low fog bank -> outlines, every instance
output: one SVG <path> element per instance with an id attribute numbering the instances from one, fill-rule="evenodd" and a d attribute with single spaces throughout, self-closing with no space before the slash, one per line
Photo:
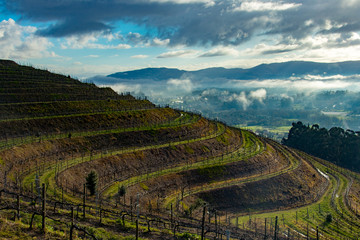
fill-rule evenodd
<path id="1" fill-rule="evenodd" d="M 360 130 L 360 75 L 344 76 L 339 75 L 323 77 L 308 75 L 300 78 L 294 77 L 287 79 L 247 80 L 207 79 L 194 79 L 184 76 L 179 79 L 169 79 L 160 81 L 148 79 L 124 80 L 114 78 L 98 76 L 87 80 L 101 86 L 109 86 L 118 92 L 130 92 L 134 95 L 142 97 L 146 96 L 156 104 L 165 105 L 185 110 L 199 112 L 210 118 L 217 118 L 231 125 L 250 126 L 260 126 L 272 129 L 280 127 L 291 127 L 291 122 L 298 121 L 311 124 L 316 123 L 328 128 L 338 126 L 347 129 Z"/>

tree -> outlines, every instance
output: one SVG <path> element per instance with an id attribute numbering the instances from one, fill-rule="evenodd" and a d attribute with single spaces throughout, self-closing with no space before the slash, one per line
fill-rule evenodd
<path id="1" fill-rule="evenodd" d="M 86 186 L 89 191 L 91 196 L 95 194 L 96 192 L 96 190 L 98 179 L 97 173 L 93 170 L 87 175 L 86 180 Z"/>
<path id="2" fill-rule="evenodd" d="M 125 203 L 125 199 L 126 189 L 124 185 L 122 185 L 118 187 L 118 191 L 117 195 L 119 198 L 119 204 L 120 202 L 120 198 L 123 197 L 124 197 L 124 205 Z"/>
<path id="3" fill-rule="evenodd" d="M 118 194 L 120 197 L 125 195 L 126 193 L 126 189 L 124 185 L 121 185 L 118 189 Z"/>

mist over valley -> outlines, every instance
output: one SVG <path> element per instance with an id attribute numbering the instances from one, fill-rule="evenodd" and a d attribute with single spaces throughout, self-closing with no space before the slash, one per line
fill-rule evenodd
<path id="1" fill-rule="evenodd" d="M 293 122 L 301 121 L 307 124 L 318 124 L 323 127 L 329 128 L 337 126 L 347 129 L 360 130 L 360 121 L 359 117 L 360 107 L 360 79 L 359 62 L 351 62 L 326 64 L 307 62 L 286 62 L 288 63 L 265 64 L 249 69 L 236 69 L 214 68 L 195 71 L 187 71 L 175 69 L 159 68 L 153 68 L 117 73 L 106 76 L 97 76 L 86 80 L 99 85 L 112 87 L 116 92 L 129 92 L 139 97 L 146 97 L 157 104 L 200 113 L 207 117 L 220 120 L 232 125 L 249 128 L 269 137 L 279 140 L 286 135 Z"/>

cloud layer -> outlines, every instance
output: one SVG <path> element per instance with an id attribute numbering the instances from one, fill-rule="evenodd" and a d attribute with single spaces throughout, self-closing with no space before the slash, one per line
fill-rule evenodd
<path id="1" fill-rule="evenodd" d="M 301 1 L 297 0 L 272 1 L 268 0 L 163 0 L 91 0 L 87 1 L 79 0 L 6 0 L 6 6 L 8 10 L 18 13 L 25 19 L 48 25 L 41 29 L 37 29 L 37 35 L 42 36 L 60 37 L 87 34 L 97 32 L 112 31 L 118 22 L 134 24 L 145 29 L 141 36 L 142 40 L 149 39 L 154 43 L 167 43 L 171 45 L 201 46 L 230 45 L 239 45 L 259 35 L 281 35 L 280 40 L 277 44 L 292 45 L 297 49 L 307 43 L 309 36 L 316 37 L 329 36 L 335 40 L 327 43 L 337 45 L 360 45 L 360 39 L 355 35 L 360 29 L 360 1 L 338 0 L 305 0 Z M 207 56 L 225 54 L 218 52 L 210 53 Z M 280 50 L 273 49 L 264 53 L 275 53 Z M 292 51 L 292 47 L 285 50 Z"/>

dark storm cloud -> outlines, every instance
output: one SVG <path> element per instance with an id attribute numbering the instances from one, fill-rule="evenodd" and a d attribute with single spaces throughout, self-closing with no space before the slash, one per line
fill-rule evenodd
<path id="1" fill-rule="evenodd" d="M 111 29 L 113 24 L 118 20 L 133 22 L 139 24 L 146 24 L 146 18 L 152 19 L 161 17 L 162 18 L 175 14 L 174 9 L 169 8 L 169 4 L 148 3 L 144 1 L 110 0 L 54 0 L 50 1 L 46 0 L 7 0 L 7 8 L 21 15 L 25 19 L 40 22 L 56 22 L 56 24 L 52 25 L 45 29 L 39 31 L 39 34 L 55 37 L 59 37 L 93 32 Z"/>
<path id="2" fill-rule="evenodd" d="M 37 34 L 45 36 L 60 37 L 100 31 L 110 31 L 118 21 L 128 22 L 142 26 L 150 31 L 145 35 L 169 40 L 171 45 L 183 44 L 188 46 L 199 45 L 238 45 L 249 40 L 256 34 L 274 35 L 279 34 L 285 39 L 293 39 L 298 40 L 314 34 L 330 34 L 336 32 L 346 33 L 360 30 L 360 2 L 353 0 L 338 0 L 270 1 L 264 0 L 260 1 L 248 1 L 244 4 L 239 0 L 219 0 L 207 5 L 205 1 L 186 1 L 122 0 L 8 0 L 6 5 L 8 9 L 19 14 L 25 19 L 50 24 L 47 28 L 39 30 Z"/>
<path id="3" fill-rule="evenodd" d="M 71 33 L 82 34 L 90 32 L 111 30 L 111 27 L 101 22 L 84 21 L 80 21 L 76 19 L 70 19 L 63 22 L 54 25 L 50 25 L 48 28 L 39 30 L 36 34 L 43 36 L 62 37 L 68 35 Z"/>

